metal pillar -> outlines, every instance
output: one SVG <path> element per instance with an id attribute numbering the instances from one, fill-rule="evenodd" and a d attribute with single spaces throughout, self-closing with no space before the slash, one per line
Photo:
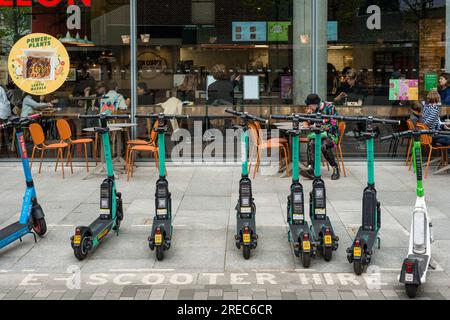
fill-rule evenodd
<path id="1" fill-rule="evenodd" d="M 138 76 L 137 67 L 137 0 L 130 0 L 130 46 L 131 52 L 130 56 L 131 80 L 131 107 L 130 105 L 131 122 L 134 122 L 137 108 L 137 74 Z M 134 126 L 131 131 L 132 139 L 136 139 L 136 129 Z"/>

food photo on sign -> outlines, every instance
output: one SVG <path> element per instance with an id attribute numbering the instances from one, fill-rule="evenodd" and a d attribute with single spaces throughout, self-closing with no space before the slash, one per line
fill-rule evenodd
<path id="1" fill-rule="evenodd" d="M 17 41 L 10 53 L 8 61 L 10 75 L 15 84 L 25 92 L 36 95 L 44 95 L 56 91 L 66 80 L 69 74 L 70 62 L 67 51 L 62 43 L 58 40 L 50 35 L 39 33 L 35 33 L 26 36 Z"/>

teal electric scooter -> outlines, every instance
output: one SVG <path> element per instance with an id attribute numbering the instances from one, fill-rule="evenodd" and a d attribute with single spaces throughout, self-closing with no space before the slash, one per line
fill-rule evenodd
<path id="1" fill-rule="evenodd" d="M 361 275 L 365 267 L 370 263 L 373 253 L 373 247 L 377 241 L 378 249 L 382 243 L 378 235 L 381 225 L 381 205 L 377 198 L 377 191 L 375 187 L 374 152 L 374 140 L 376 135 L 373 124 L 384 124 L 399 125 L 400 121 L 384 119 L 379 119 L 371 117 L 357 117 L 318 115 L 324 119 L 332 119 L 341 121 L 366 123 L 366 132 L 362 133 L 362 137 L 366 140 L 368 179 L 368 184 L 364 191 L 363 197 L 362 218 L 362 225 L 359 229 L 357 234 L 351 246 L 347 250 L 347 258 L 349 263 L 353 263 L 353 267 L 354 271 L 357 275 Z"/>
<path id="2" fill-rule="evenodd" d="M 110 231 L 115 230 L 118 236 L 120 226 L 123 219 L 122 194 L 117 192 L 110 143 L 108 120 L 125 119 L 130 119 L 130 115 L 114 115 L 100 114 L 98 115 L 80 115 L 79 119 L 91 119 L 100 120 L 101 127 L 95 128 L 95 132 L 101 134 L 108 177 L 103 182 L 100 187 L 100 215 L 93 223 L 88 226 L 78 226 L 75 230 L 75 235 L 71 237 L 71 245 L 74 251 L 75 257 L 80 261 L 85 259 L 89 252 L 93 250 L 100 245 Z"/>
<path id="3" fill-rule="evenodd" d="M 242 165 L 241 179 L 239 183 L 239 198 L 236 206 L 237 216 L 237 229 L 235 237 L 235 244 L 238 249 L 243 249 L 243 255 L 244 259 L 248 260 L 251 254 L 251 250 L 257 247 L 258 236 L 256 230 L 256 220 L 255 222 L 256 208 L 252 192 L 252 184 L 248 174 L 249 154 L 249 144 L 248 121 L 257 121 L 261 123 L 267 123 L 267 120 L 250 114 L 245 112 L 238 112 L 230 109 L 226 109 L 225 112 L 240 118 L 241 122 L 240 125 L 234 125 L 232 129 L 244 131 L 241 135 Z"/>
<path id="4" fill-rule="evenodd" d="M 299 179 L 300 151 L 300 135 L 302 131 L 310 131 L 312 128 L 301 128 L 300 121 L 309 121 L 323 123 L 322 119 L 315 120 L 301 116 L 297 114 L 293 114 L 292 116 L 272 115 L 270 119 L 279 120 L 288 120 L 293 122 L 293 129 L 286 132 L 291 136 L 292 142 L 292 183 L 290 189 L 290 194 L 287 199 L 287 221 L 289 225 L 288 240 L 293 246 L 294 254 L 301 259 L 302 264 L 305 268 L 309 268 L 311 263 L 311 258 L 316 255 L 316 246 L 312 241 L 312 237 L 310 232 L 310 228 L 306 219 L 304 200 L 304 188 Z"/>
<path id="5" fill-rule="evenodd" d="M 172 200 L 168 182 L 166 175 L 165 142 L 165 134 L 168 130 L 167 121 L 171 119 L 187 119 L 189 116 L 179 115 L 167 115 L 160 113 L 161 114 L 143 115 L 136 115 L 136 118 L 145 119 L 152 119 L 158 121 L 158 126 L 154 129 L 158 134 L 158 150 L 159 178 L 156 183 L 155 202 L 155 215 L 153 221 L 152 229 L 149 238 L 148 236 L 149 247 L 152 251 L 156 251 L 156 256 L 158 261 L 162 261 L 164 258 L 164 252 L 170 249 L 173 237 L 172 214 Z"/>

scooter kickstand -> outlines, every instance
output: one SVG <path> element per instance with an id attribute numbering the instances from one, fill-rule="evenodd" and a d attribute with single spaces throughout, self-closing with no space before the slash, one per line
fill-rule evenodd
<path id="1" fill-rule="evenodd" d="M 436 262 L 431 260 L 430 259 L 429 267 L 431 270 L 435 270 L 437 269 Z"/>
<path id="2" fill-rule="evenodd" d="M 378 245 L 377 246 L 379 251 L 381 248 L 381 238 L 379 237 L 377 237 L 377 243 Z"/>

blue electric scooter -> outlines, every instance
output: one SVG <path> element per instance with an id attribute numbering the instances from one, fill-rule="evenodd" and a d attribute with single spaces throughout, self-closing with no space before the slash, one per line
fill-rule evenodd
<path id="1" fill-rule="evenodd" d="M 17 240 L 22 241 L 22 237 L 28 234 L 32 234 L 36 243 L 36 234 L 41 237 L 45 235 L 47 228 L 43 210 L 39 204 L 38 204 L 36 192 L 29 163 L 23 132 L 23 128 L 27 127 L 32 122 L 40 117 L 40 115 L 34 115 L 26 118 L 22 118 L 15 116 L 9 118 L 7 122 L 0 125 L 0 129 L 4 129 L 14 127 L 16 130 L 16 135 L 18 147 L 22 162 L 26 181 L 26 189 L 19 221 L 12 224 L 1 230 L 0 231 L 0 249 L 3 248 Z"/>

